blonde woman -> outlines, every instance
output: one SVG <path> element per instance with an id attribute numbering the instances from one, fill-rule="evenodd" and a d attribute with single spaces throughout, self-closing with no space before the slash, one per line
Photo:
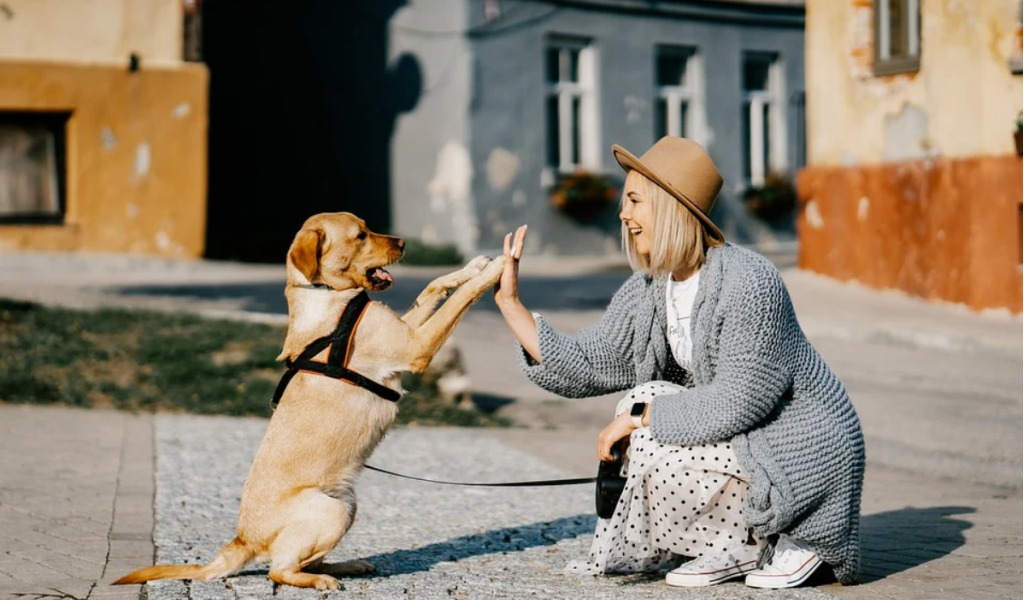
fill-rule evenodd
<path id="1" fill-rule="evenodd" d="M 687 139 L 665 137 L 640 158 L 615 145 L 614 156 L 627 173 L 621 203 L 623 246 L 636 273 L 621 286 L 600 321 L 572 336 L 558 332 L 522 305 L 517 292 L 517 270 L 525 239 L 525 226 L 505 238 L 505 252 L 511 259 L 495 292 L 496 303 L 517 339 L 522 370 L 536 385 L 566 397 L 583 398 L 627 390 L 614 419 L 598 437 L 597 456 L 607 462 L 614 444 L 629 443 L 623 471 L 627 486 L 611 519 L 599 519 L 589 558 L 570 564 L 569 571 L 595 574 L 657 570 L 689 557 L 665 577 L 670 585 L 697 587 L 743 577 L 747 585 L 765 588 L 793 587 L 802 583 L 822 564 L 830 565 L 840 583 L 854 582 L 859 566 L 859 510 L 864 468 L 863 440 L 859 421 L 845 389 L 801 331 L 778 269 L 760 255 L 727 243 L 708 215 L 722 186 L 722 177 L 702 147 Z"/>

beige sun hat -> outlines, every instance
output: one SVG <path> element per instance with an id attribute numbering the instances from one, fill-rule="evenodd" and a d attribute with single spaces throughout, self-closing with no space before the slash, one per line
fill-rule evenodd
<path id="1" fill-rule="evenodd" d="M 624 171 L 635 170 L 669 193 L 690 210 L 703 223 L 710 237 L 722 243 L 725 237 L 708 216 L 723 185 L 723 179 L 711 158 L 700 144 L 685 138 L 666 136 L 661 139 L 638 159 L 627 150 L 618 145 L 612 145 L 612 153 Z"/>

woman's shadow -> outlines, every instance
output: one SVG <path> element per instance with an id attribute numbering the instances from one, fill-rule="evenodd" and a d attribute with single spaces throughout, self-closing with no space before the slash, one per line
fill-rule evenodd
<path id="1" fill-rule="evenodd" d="M 860 584 L 870 583 L 948 555 L 965 544 L 964 531 L 972 527 L 971 523 L 957 518 L 955 516 L 976 513 L 976 508 L 964 506 L 942 506 L 927 508 L 915 508 L 911 507 L 862 516 L 861 521 L 861 567 Z"/>
<path id="2" fill-rule="evenodd" d="M 929 508 L 906 508 L 863 516 L 861 520 L 861 551 L 862 563 L 860 583 L 870 583 L 948 555 L 965 543 L 963 532 L 972 527 L 971 523 L 954 517 L 976 512 L 975 508 L 963 506 L 941 506 Z M 378 576 L 386 577 L 428 570 L 440 562 L 455 561 L 488 554 L 522 551 L 532 547 L 556 544 L 560 541 L 592 534 L 596 516 L 581 514 L 557 520 L 501 529 L 455 538 L 414 549 L 398 550 L 365 558 L 378 567 Z"/>

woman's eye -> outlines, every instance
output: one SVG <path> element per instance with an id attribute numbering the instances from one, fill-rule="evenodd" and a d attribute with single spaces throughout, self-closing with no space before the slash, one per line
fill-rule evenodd
<path id="1" fill-rule="evenodd" d="M 634 197 L 630 197 L 629 200 L 631 203 L 636 204 L 638 203 L 637 199 Z"/>

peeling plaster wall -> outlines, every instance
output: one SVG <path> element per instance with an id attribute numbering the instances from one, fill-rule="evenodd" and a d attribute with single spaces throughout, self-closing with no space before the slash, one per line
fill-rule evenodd
<path id="1" fill-rule="evenodd" d="M 130 52 L 136 52 L 145 60 L 174 62 L 182 60 L 183 28 L 182 0 L 3 0 L 3 8 L 0 12 L 0 57 L 14 59 L 35 59 L 77 61 L 126 61 Z"/>
<path id="2" fill-rule="evenodd" d="M 1014 124 L 1022 105 L 1022 76 L 1010 74 L 1009 61 L 1022 52 L 1018 13 L 1021 2 L 1013 0 L 921 0 L 922 54 L 918 73 L 876 77 L 873 72 L 873 0 L 808 0 L 806 44 L 808 145 L 810 165 L 849 165 L 927 157 L 960 157 L 1014 153 Z"/>
<path id="3" fill-rule="evenodd" d="M 873 71 L 873 0 L 807 0 L 807 48 L 809 163 L 798 179 L 800 206 L 798 223 L 800 267 L 843 280 L 855 280 L 874 287 L 898 289 L 919 297 L 962 303 L 976 309 L 1001 308 L 1020 313 L 1022 300 L 1021 241 L 1021 159 L 1015 156 L 1013 133 L 1022 102 L 1022 76 L 1012 74 L 1010 62 L 1021 54 L 1020 1 L 1011 0 L 921 0 L 921 58 L 918 72 L 876 78 Z"/>
<path id="4" fill-rule="evenodd" d="M 0 225 L 0 248 L 21 249 L 80 250 L 143 253 L 174 257 L 198 257 L 202 255 L 206 217 L 206 153 L 208 72 L 203 65 L 189 64 L 163 68 L 145 67 L 134 75 L 121 66 L 7 61 L 0 60 L 0 110 L 47 110 L 72 112 L 67 127 L 67 195 L 64 225 Z"/>
<path id="5" fill-rule="evenodd" d="M 907 161 L 854 167 L 815 167 L 802 171 L 799 178 L 801 212 L 798 224 L 800 239 L 799 267 L 842 280 L 853 280 L 872 287 L 895 289 L 923 298 L 962 303 L 976 309 L 1006 309 L 1020 314 L 1022 304 L 1021 237 L 1022 162 L 1014 156 Z"/>
<path id="6" fill-rule="evenodd" d="M 415 107 L 398 117 L 391 143 L 392 231 L 398 235 L 423 239 L 432 243 L 455 242 L 466 255 L 476 251 L 477 223 L 472 194 L 472 178 L 484 168 L 471 162 L 469 151 L 469 83 L 471 59 L 467 39 L 461 34 L 468 20 L 466 0 L 411 0 L 391 18 L 389 26 L 389 59 L 393 66 L 403 59 L 409 64 L 415 64 L 419 71 L 419 83 Z"/>

